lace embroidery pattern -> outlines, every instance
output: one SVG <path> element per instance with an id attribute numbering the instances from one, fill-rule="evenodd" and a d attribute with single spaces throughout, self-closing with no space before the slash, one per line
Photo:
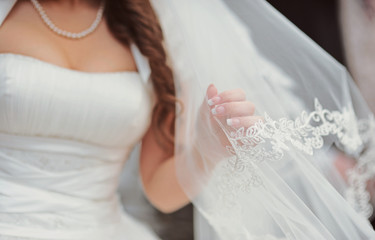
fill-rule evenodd
<path id="1" fill-rule="evenodd" d="M 346 193 L 346 198 L 349 202 L 356 210 L 358 212 L 368 218 L 373 214 L 373 208 L 370 202 L 371 195 L 367 189 L 369 181 L 374 180 L 375 174 L 375 140 L 372 134 L 375 128 L 375 122 L 373 118 L 369 120 L 361 120 L 359 123 L 359 130 L 361 135 L 365 142 L 369 142 L 369 145 L 363 154 L 359 158 L 357 163 L 353 169 L 351 169 L 347 172 L 349 187 Z"/>
<path id="2" fill-rule="evenodd" d="M 308 114 L 304 111 L 295 121 L 282 118 L 276 121 L 272 119 L 266 114 L 264 122 L 260 121 L 246 130 L 242 128 L 229 134 L 229 139 L 234 147 L 228 147 L 228 150 L 233 153 L 244 153 L 257 161 L 261 161 L 265 159 L 281 159 L 285 150 L 289 150 L 288 143 L 307 154 L 312 155 L 314 150 L 323 147 L 324 140 L 323 136 L 335 135 L 340 143 L 344 145 L 350 152 L 356 152 L 363 143 L 361 138 L 358 133 L 352 127 L 355 122 L 355 118 L 354 113 L 346 109 L 342 112 L 336 111 L 330 111 L 323 108 L 317 99 L 315 99 L 315 111 Z M 266 143 L 271 145 L 271 152 L 264 147 L 258 147 L 262 143 Z"/>
<path id="3" fill-rule="evenodd" d="M 287 151 L 293 147 L 309 155 L 313 155 L 314 151 L 323 147 L 325 141 L 324 137 L 334 136 L 337 144 L 351 154 L 357 154 L 362 150 L 364 146 L 371 138 L 374 127 L 374 122 L 373 118 L 365 119 L 358 122 L 353 111 L 346 108 L 342 112 L 325 110 L 316 98 L 314 104 L 315 110 L 310 113 L 304 112 L 294 121 L 283 118 L 278 120 L 274 120 L 267 115 L 265 115 L 264 121 L 260 121 L 247 129 L 243 128 L 227 133 L 228 138 L 233 146 L 226 146 L 232 156 L 220 167 L 221 177 L 220 183 L 217 183 L 220 192 L 226 192 L 225 202 L 233 205 L 240 192 L 248 192 L 253 187 L 261 186 L 263 184 L 261 176 L 259 176 L 256 170 L 258 164 L 266 160 L 275 161 L 282 159 Z M 355 209 L 366 216 L 372 215 L 372 208 L 369 202 L 370 195 L 366 190 L 366 184 L 369 179 L 375 175 L 375 150 L 372 151 L 360 158 L 357 165 L 349 174 L 349 188 L 347 196 L 349 201 Z"/>

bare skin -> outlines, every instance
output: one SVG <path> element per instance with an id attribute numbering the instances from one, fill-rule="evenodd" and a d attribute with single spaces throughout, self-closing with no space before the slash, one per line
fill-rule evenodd
<path id="1" fill-rule="evenodd" d="M 32 5 L 28 0 L 18 1 L 0 29 L 0 53 L 14 53 L 28 56 L 66 68 L 86 72 L 136 71 L 136 66 L 131 51 L 112 36 L 105 21 L 101 22 L 98 28 L 91 35 L 79 40 L 67 39 L 57 35 L 47 28 Z M 155 138 L 154 130 L 150 127 L 142 140 L 142 148 L 140 160 L 140 172 L 146 196 L 155 207 L 166 213 L 172 212 L 186 205 L 189 201 L 179 184 L 175 172 L 175 157 L 169 155 L 160 147 Z M 79 32 L 90 26 L 97 13 L 98 2 L 93 0 L 40 0 L 47 13 L 55 24 L 62 29 L 72 32 Z M 235 118 L 233 122 L 238 125 L 246 125 L 254 121 L 252 115 L 254 107 L 250 102 L 246 101 L 244 93 L 240 90 L 234 90 L 218 93 L 216 87 L 212 85 L 207 88 L 207 98 L 212 99 L 211 106 L 206 108 L 210 110 L 220 105 L 224 106 L 224 111 L 219 111 L 216 115 L 221 118 L 228 114 Z M 166 118 L 167 123 L 171 121 Z"/>
<path id="2" fill-rule="evenodd" d="M 136 66 L 128 48 L 124 46 L 111 35 L 105 22 L 103 20 L 94 33 L 80 40 L 72 40 L 61 37 L 57 35 L 47 28 L 32 5 L 28 0 L 18 1 L 0 29 L 0 52 L 10 52 L 34 57 L 66 68 L 90 72 L 104 72 L 128 70 L 135 70 Z M 88 4 L 87 1 L 80 1 L 62 0 L 60 1 L 40 1 L 48 14 L 55 23 L 61 28 L 73 32 L 79 32 L 89 27 L 97 14 L 98 4 Z"/>

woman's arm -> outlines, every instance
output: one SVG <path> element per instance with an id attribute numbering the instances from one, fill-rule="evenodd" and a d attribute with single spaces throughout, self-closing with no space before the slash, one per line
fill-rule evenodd
<path id="1" fill-rule="evenodd" d="M 175 157 L 167 154 L 160 146 L 157 142 L 155 136 L 155 132 L 151 126 L 143 138 L 140 162 L 140 172 L 145 193 L 148 199 L 151 203 L 153 205 L 161 211 L 165 213 L 170 213 L 179 209 L 189 203 L 189 199 L 184 193 L 178 182 L 175 169 Z"/>

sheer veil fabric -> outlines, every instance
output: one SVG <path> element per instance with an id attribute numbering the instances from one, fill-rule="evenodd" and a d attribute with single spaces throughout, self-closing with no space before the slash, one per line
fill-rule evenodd
<path id="1" fill-rule="evenodd" d="M 374 121 L 372 115 L 358 91 L 346 69 L 320 48 L 266 2 L 262 0 L 188 0 L 153 0 L 153 5 L 159 17 L 165 37 L 165 44 L 175 76 L 178 97 L 184 102 L 176 123 L 176 169 L 181 185 L 200 213 L 211 225 L 220 239 L 334 239 L 338 240 L 375 239 L 375 234 L 366 218 L 373 213 L 365 183 L 373 176 L 374 163 L 373 144 Z M 240 88 L 246 92 L 248 99 L 256 105 L 256 114 L 264 119 L 257 121 L 249 127 L 232 128 L 226 124 L 225 119 L 213 118 L 206 103 L 205 92 L 211 82 L 221 91 Z M 341 180 L 332 171 L 336 148 L 357 159 L 356 166 L 347 173 L 348 182 L 341 191 L 333 187 Z"/>
<path id="2" fill-rule="evenodd" d="M 165 44 L 174 73 L 178 97 L 183 103 L 183 108 L 179 110 L 176 125 L 176 170 L 180 183 L 198 211 L 213 228 L 218 239 L 241 239 L 262 240 L 275 239 L 302 240 L 331 239 L 340 240 L 375 239 L 375 234 L 366 219 L 372 212 L 366 185 L 367 180 L 373 177 L 374 161 L 374 121 L 372 115 L 344 67 L 338 63 L 263 0 L 151 0 L 160 20 L 165 37 Z M 256 107 L 255 115 L 262 116 L 262 120 L 253 123 L 251 127 L 233 128 L 226 125 L 226 119 L 212 118 L 207 104 L 206 89 L 212 82 L 221 91 L 237 88 L 241 88 Z M 335 149 L 339 149 L 358 159 L 356 167 L 348 172 L 348 183 L 341 193 L 334 187 L 336 179 L 327 171 L 332 167 Z M 0 24 L 16 0 L 0 0 Z"/>
<path id="3" fill-rule="evenodd" d="M 375 87 L 374 75 L 375 71 L 372 64 L 375 62 L 375 48 L 373 47 L 375 43 L 374 14 L 374 1 L 339 0 L 340 22 L 343 40 L 346 59 L 348 67 L 356 82 L 361 92 L 369 105 L 371 111 L 375 114 L 375 97 L 372 92 Z M 372 184 L 372 188 L 369 189 L 370 192 L 374 192 L 374 184 Z M 375 205 L 375 199 L 371 198 L 372 205 Z"/>

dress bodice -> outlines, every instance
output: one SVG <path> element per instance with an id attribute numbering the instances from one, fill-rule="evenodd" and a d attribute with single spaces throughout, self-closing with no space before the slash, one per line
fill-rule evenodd
<path id="1" fill-rule="evenodd" d="M 144 126 L 148 124 L 151 105 L 150 95 L 146 84 L 137 72 L 90 73 L 72 70 L 61 67 L 30 57 L 14 54 L 0 54 L 0 132 L 21 135 L 48 137 L 68 139 L 111 147 L 128 147 L 138 141 L 143 134 Z"/>
<path id="2" fill-rule="evenodd" d="M 124 219 L 116 192 L 118 184 L 118 179 L 124 163 L 134 145 L 142 138 L 150 123 L 154 98 L 151 83 L 138 72 L 91 73 L 72 70 L 54 65 L 31 57 L 15 54 L 2 53 L 0 59 L 0 239 L 8 239 L 3 236 L 26 237 L 33 239 L 129 239 L 119 235 Z M 124 227 L 132 227 L 130 223 Z"/>

